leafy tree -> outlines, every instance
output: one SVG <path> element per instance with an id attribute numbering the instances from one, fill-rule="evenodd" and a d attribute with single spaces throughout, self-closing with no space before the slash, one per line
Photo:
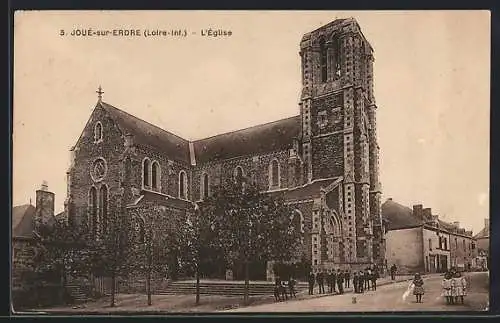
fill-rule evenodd
<path id="1" fill-rule="evenodd" d="M 289 261 L 295 257 L 301 240 L 300 230 L 296 229 L 292 221 L 293 208 L 284 203 L 283 199 L 264 192 L 260 192 L 257 186 L 242 181 L 229 182 L 222 186 L 216 188 L 214 193 L 203 204 L 201 210 L 203 215 L 213 218 L 213 231 L 218 233 L 215 242 L 224 252 L 227 262 L 231 264 L 242 263 L 245 269 L 245 288 L 244 301 L 248 304 L 249 294 L 249 263 L 253 260 L 267 261 L 272 260 L 283 262 Z"/>
<path id="2" fill-rule="evenodd" d="M 215 220 L 214 213 L 210 211 L 204 214 L 203 210 L 210 210 L 211 204 L 205 204 L 203 201 L 196 204 L 194 212 L 187 220 L 183 230 L 181 230 L 183 237 L 182 241 L 184 241 L 182 254 L 185 262 L 191 265 L 194 269 L 196 281 L 196 304 L 198 305 L 200 301 L 200 274 L 208 272 L 214 264 L 224 262 L 223 251 L 217 240 L 218 236 L 215 230 Z"/>
<path id="3" fill-rule="evenodd" d="M 174 267 L 183 244 L 186 241 L 184 232 L 185 230 L 185 219 L 174 217 L 164 208 L 155 206 L 147 219 L 137 215 L 134 216 L 135 229 L 134 231 L 132 252 L 130 256 L 130 268 L 136 273 L 145 277 L 146 285 L 146 291 L 148 299 L 148 305 L 152 305 L 152 294 L 151 283 L 152 277 L 157 276 L 164 277 L 171 273 L 171 267 Z"/>
<path id="4" fill-rule="evenodd" d="M 79 227 L 70 223 L 64 218 L 53 218 L 53 221 L 39 226 L 37 232 L 39 236 L 39 243 L 35 250 L 32 265 L 38 280 L 50 282 L 61 282 L 62 299 L 66 299 L 65 288 L 68 279 L 68 275 L 81 276 L 88 275 L 90 254 L 86 244 L 85 236 L 86 232 Z"/>
<path id="5" fill-rule="evenodd" d="M 116 282 L 118 278 L 123 278 L 128 276 L 133 265 L 133 258 L 129 256 L 133 255 L 133 243 L 129 238 L 131 230 L 131 223 L 129 218 L 121 208 L 117 207 L 111 207 L 109 217 L 105 223 L 101 224 L 101 228 L 95 240 L 89 242 L 91 258 L 92 270 L 95 274 L 106 276 L 111 278 L 111 299 L 110 306 L 115 307 Z"/>

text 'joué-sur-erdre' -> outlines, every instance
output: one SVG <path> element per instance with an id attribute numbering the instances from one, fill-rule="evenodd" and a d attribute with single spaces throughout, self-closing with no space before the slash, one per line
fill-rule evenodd
<path id="1" fill-rule="evenodd" d="M 104 29 L 82 28 L 76 28 L 68 32 L 62 28 L 60 31 L 60 36 L 87 37 L 143 37 L 147 38 L 154 37 L 158 38 L 165 37 L 177 37 L 200 36 L 210 38 L 214 38 L 229 37 L 233 35 L 232 30 L 211 28 L 198 30 L 198 32 L 194 31 L 189 31 L 186 29 Z"/>

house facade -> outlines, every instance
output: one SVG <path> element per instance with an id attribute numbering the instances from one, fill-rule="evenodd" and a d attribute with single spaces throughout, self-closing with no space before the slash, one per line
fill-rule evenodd
<path id="1" fill-rule="evenodd" d="M 395 263 L 401 273 L 409 273 L 422 272 L 429 273 L 444 272 L 452 268 L 460 270 L 469 270 L 476 266 L 476 244 L 471 232 L 461 228 L 458 222 L 450 223 L 440 220 L 438 216 L 432 214 L 432 210 L 421 205 L 414 205 L 412 209 L 397 203 L 390 199 L 383 203 L 382 210 L 384 219 L 387 223 L 386 241 L 387 245 L 386 255 L 388 267 Z"/>

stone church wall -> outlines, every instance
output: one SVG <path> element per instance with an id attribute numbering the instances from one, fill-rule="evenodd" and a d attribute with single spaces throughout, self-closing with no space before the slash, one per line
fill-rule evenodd
<path id="1" fill-rule="evenodd" d="M 115 124 L 105 113 L 103 109 L 97 107 L 84 129 L 82 134 L 77 144 L 74 148 L 73 166 L 70 171 L 70 189 L 73 204 L 76 206 L 74 210 L 77 221 L 86 220 L 87 214 L 87 208 L 89 197 L 89 189 L 94 183 L 90 175 L 94 160 L 99 157 L 106 159 L 107 171 L 105 179 L 101 182 L 95 185 L 98 190 L 101 184 L 107 184 L 110 197 L 116 194 L 119 188 L 120 180 L 121 165 L 118 161 L 124 149 L 124 140 L 119 129 Z M 102 123 L 103 133 L 103 138 L 101 142 L 96 143 L 94 139 L 94 128 L 97 122 Z"/>

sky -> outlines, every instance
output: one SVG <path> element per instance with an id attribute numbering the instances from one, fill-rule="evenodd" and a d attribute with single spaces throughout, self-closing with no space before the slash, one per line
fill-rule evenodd
<path id="1" fill-rule="evenodd" d="M 66 173 L 70 160 L 69 150 L 75 144 L 97 101 L 96 89 L 102 84 L 104 101 L 187 139 L 192 140 L 297 115 L 301 87 L 299 45 L 302 35 L 338 18 L 354 17 L 374 49 L 374 78 L 380 151 L 380 173 L 384 200 L 390 198 L 404 205 L 422 204 L 445 221 L 457 221 L 468 230 L 481 231 L 489 212 L 490 15 L 489 11 L 357 11 L 349 12 L 327 11 L 225 11 L 153 11 L 87 12 L 83 11 L 51 12 L 16 12 L 14 24 L 13 168 L 13 206 L 35 201 L 35 193 L 44 179 L 56 196 L 56 212 L 62 211 L 66 192 Z M 126 29 L 155 30 L 187 29 L 188 37 L 73 37 L 66 34 L 78 28 L 98 30 Z M 232 31 L 230 37 L 204 37 L 200 31 L 210 29 Z"/>

